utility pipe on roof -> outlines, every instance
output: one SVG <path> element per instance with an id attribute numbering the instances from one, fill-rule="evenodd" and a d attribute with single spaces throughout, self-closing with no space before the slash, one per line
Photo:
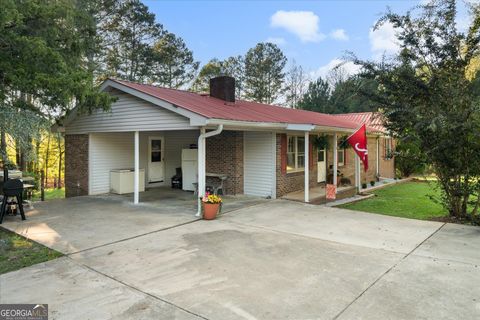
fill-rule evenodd
<path id="1" fill-rule="evenodd" d="M 205 195 L 206 181 L 205 175 L 206 167 L 206 138 L 214 136 L 220 134 L 223 130 L 223 126 L 221 123 L 214 131 L 205 132 L 205 127 L 201 128 L 201 132 L 198 138 L 198 196 L 198 204 L 196 216 L 199 217 L 201 216 L 201 208 L 202 210 L 201 202 L 201 198 Z"/>

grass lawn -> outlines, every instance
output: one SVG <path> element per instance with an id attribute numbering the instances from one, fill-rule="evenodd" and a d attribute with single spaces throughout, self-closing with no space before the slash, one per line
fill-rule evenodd
<path id="1" fill-rule="evenodd" d="M 430 198 L 433 196 L 439 200 L 439 191 L 434 189 L 433 182 L 429 183 L 423 182 L 413 182 L 400 183 L 371 192 L 376 196 L 365 200 L 339 206 L 339 207 L 349 209 L 369 212 L 401 217 L 425 220 L 433 218 L 444 217 L 449 213 L 444 209 L 440 203 L 435 202 Z"/>
<path id="2" fill-rule="evenodd" d="M 47 188 L 49 189 L 45 189 L 45 200 L 47 200 L 65 198 L 65 189 L 63 188 L 59 189 L 53 188 Z M 32 200 L 35 201 L 40 201 L 40 193 L 39 191 L 35 191 L 32 197 Z"/>
<path id="3" fill-rule="evenodd" d="M 0 274 L 20 269 L 24 267 L 54 259 L 63 255 L 56 251 L 34 242 L 7 230 L 0 228 Z"/>

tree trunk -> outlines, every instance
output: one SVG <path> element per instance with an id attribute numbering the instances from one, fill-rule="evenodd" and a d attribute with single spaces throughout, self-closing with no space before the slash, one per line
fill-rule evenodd
<path id="1" fill-rule="evenodd" d="M 41 182 L 40 180 L 41 201 L 45 201 L 45 191 L 44 193 L 45 185 L 45 174 L 43 170 L 41 172 L 41 178 L 40 176 Z"/>
<path id="2" fill-rule="evenodd" d="M 7 150 L 6 141 L 6 135 L 4 130 L 2 127 L 0 134 L 0 159 L 2 163 L 3 167 L 5 167 L 7 162 L 7 153 L 6 148 Z"/>
<path id="3" fill-rule="evenodd" d="M 40 148 L 41 140 L 40 142 L 41 136 L 35 143 L 35 160 L 33 163 L 33 171 L 38 173 L 39 172 L 41 171 L 39 164 L 39 160 L 40 156 L 39 154 L 40 152 Z"/>
<path id="4" fill-rule="evenodd" d="M 18 141 L 15 141 L 15 162 L 18 168 L 19 166 L 20 168 L 21 156 L 20 145 Z"/>
<path id="5" fill-rule="evenodd" d="M 62 141 L 62 137 L 60 133 L 58 133 L 58 150 L 59 154 L 58 169 L 58 179 L 57 188 L 60 189 L 62 188 L 62 170 L 63 154 Z"/>
<path id="6" fill-rule="evenodd" d="M 48 133 L 47 144 L 46 148 L 45 157 L 44 167 L 45 175 L 45 186 L 48 187 L 48 175 L 49 161 L 50 147 L 50 143 L 51 135 L 49 131 Z"/>

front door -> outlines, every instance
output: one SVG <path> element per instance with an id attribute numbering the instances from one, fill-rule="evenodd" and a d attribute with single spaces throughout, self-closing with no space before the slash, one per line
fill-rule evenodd
<path id="1" fill-rule="evenodd" d="M 317 150 L 317 182 L 322 182 L 326 181 L 326 153 L 325 149 L 321 149 L 323 150 Z"/>
<path id="2" fill-rule="evenodd" d="M 149 183 L 164 182 L 164 141 L 163 137 L 149 137 L 148 159 L 148 179 Z"/>

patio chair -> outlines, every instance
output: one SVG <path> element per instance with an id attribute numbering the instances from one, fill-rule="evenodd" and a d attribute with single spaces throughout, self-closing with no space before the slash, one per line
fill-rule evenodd
<path id="1" fill-rule="evenodd" d="M 24 212 L 23 203 L 23 182 L 18 179 L 12 179 L 4 182 L 3 189 L 3 200 L 1 205 L 0 214 L 0 225 L 3 221 L 3 219 L 7 211 L 7 206 L 11 206 L 15 205 L 15 210 L 19 210 L 21 215 L 22 220 L 26 220 Z M 9 198 L 14 198 L 14 201 L 8 202 Z"/>

